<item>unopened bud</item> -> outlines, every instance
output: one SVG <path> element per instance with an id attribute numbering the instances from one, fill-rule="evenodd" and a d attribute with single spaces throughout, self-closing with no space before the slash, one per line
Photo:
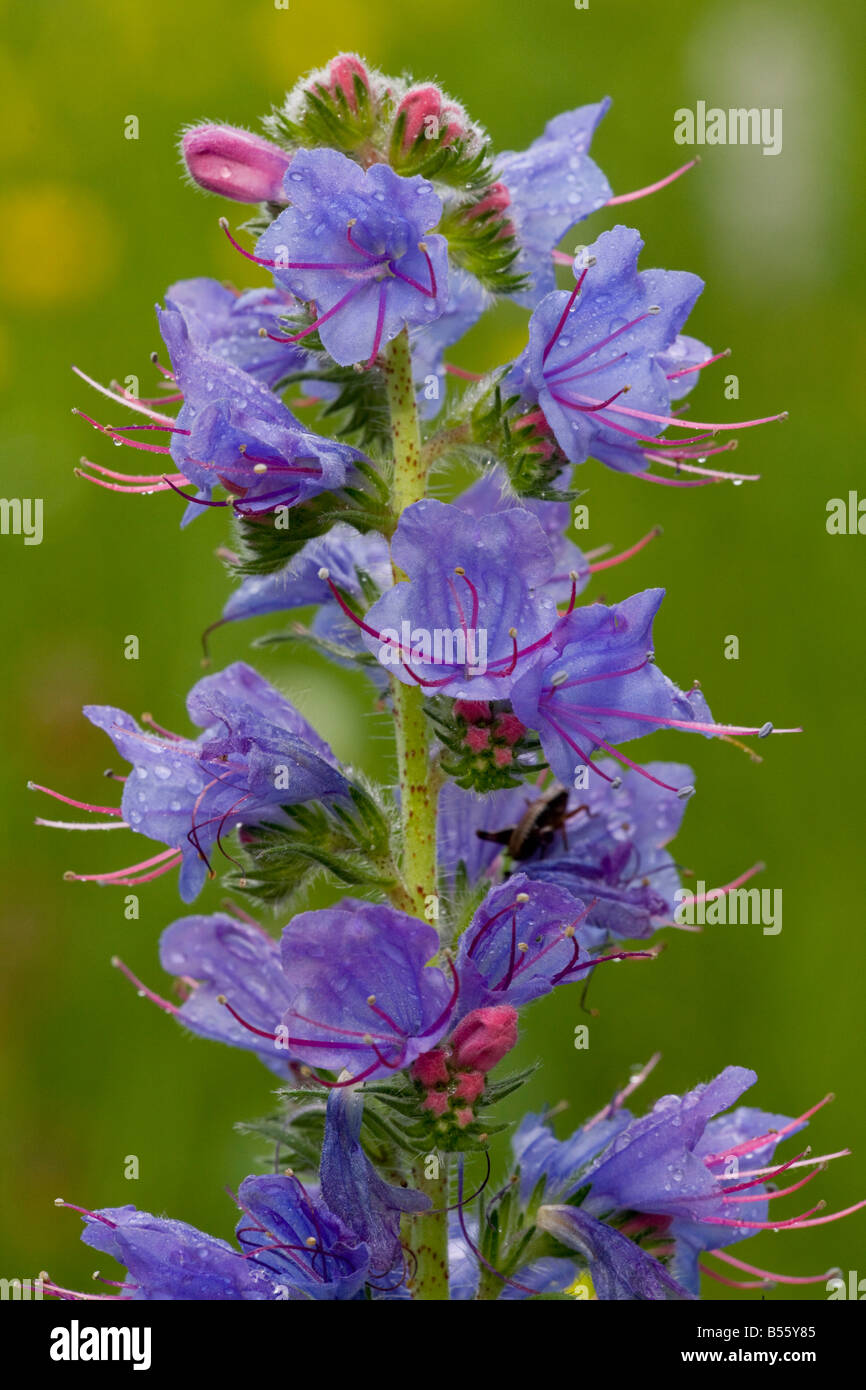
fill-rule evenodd
<path id="1" fill-rule="evenodd" d="M 517 1012 L 513 1007 L 506 1005 L 495 1005 L 474 1010 L 459 1023 L 451 1039 L 454 1063 L 458 1070 L 488 1072 L 515 1046 L 517 1039 Z"/>
<path id="2" fill-rule="evenodd" d="M 240 202 L 254 203 L 263 201 L 286 202 L 282 186 L 285 173 L 291 161 L 291 156 L 274 144 L 252 133 L 229 126 L 203 125 L 185 131 L 182 140 L 182 153 L 190 177 L 202 188 Z"/>
<path id="3" fill-rule="evenodd" d="M 405 95 L 397 108 L 396 119 L 403 118 L 405 122 L 402 139 L 404 151 L 409 149 L 420 137 L 437 138 L 444 144 L 451 143 L 465 134 L 465 122 L 463 112 L 454 104 L 444 101 L 442 92 L 431 83 L 411 89 Z"/>

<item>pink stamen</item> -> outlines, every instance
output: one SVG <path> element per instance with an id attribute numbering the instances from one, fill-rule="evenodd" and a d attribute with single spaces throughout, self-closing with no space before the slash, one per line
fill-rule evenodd
<path id="1" fill-rule="evenodd" d="M 667 380 L 674 380 L 680 377 L 700 370 L 718 361 L 726 358 L 731 355 L 731 349 L 727 348 L 699 363 L 688 366 L 667 374 Z"/>
<path id="2" fill-rule="evenodd" d="M 683 899 L 684 904 L 688 905 L 715 900 L 721 895 L 727 895 L 758 874 L 764 871 L 766 867 L 763 862 L 758 862 L 752 866 L 728 884 L 706 892 Z"/>
<path id="3" fill-rule="evenodd" d="M 753 1153 L 771 1143 L 777 1144 L 786 1135 L 796 1130 L 822 1108 L 835 1099 L 834 1093 L 829 1093 L 812 1107 L 779 1129 L 770 1131 L 740 1144 L 714 1154 L 704 1156 L 704 1163 L 708 1166 L 731 1157 L 736 1157 Z"/>
<path id="4" fill-rule="evenodd" d="M 182 395 L 160 399 L 158 402 L 147 402 L 136 397 L 121 388 L 117 391 L 107 388 L 73 365 L 72 370 L 80 379 L 107 398 L 145 415 L 158 422 L 171 426 L 174 422 L 170 417 L 147 408 L 148 404 L 183 399 Z"/>
<path id="5" fill-rule="evenodd" d="M 114 956 L 111 963 L 116 968 L 133 984 L 140 996 L 147 998 L 165 1012 L 171 1015 L 177 1015 L 180 1011 L 174 1004 L 164 999 L 144 985 L 123 961 L 119 957 Z"/>
<path id="6" fill-rule="evenodd" d="M 95 813 L 121 817 L 121 808 L 97 805 L 73 799 L 35 782 L 28 781 L 27 785 L 28 789 L 43 792 L 51 797 L 76 808 Z"/>
<path id="7" fill-rule="evenodd" d="M 631 475 L 643 481 L 671 487 L 690 488 L 705 486 L 722 481 L 722 477 L 708 477 L 692 480 L 683 480 L 661 477 L 648 472 L 638 472 Z"/>
<path id="8" fill-rule="evenodd" d="M 169 848 L 159 854 L 137 864 L 121 869 L 100 874 L 82 875 L 70 872 L 63 876 L 75 881 L 111 882 L 113 880 L 123 881 L 123 876 L 131 875 L 148 869 L 157 864 L 163 864 L 166 870 L 170 865 L 163 862 L 181 853 L 178 848 Z"/>
<path id="9" fill-rule="evenodd" d="M 548 341 L 543 351 L 542 364 L 546 363 L 547 358 L 560 335 L 582 286 L 588 267 L 583 269 L 568 299 L 561 316 L 551 337 Z"/>
<path id="10" fill-rule="evenodd" d="M 824 1166 L 819 1164 L 800 1180 L 787 1188 L 765 1193 L 748 1194 L 744 1196 L 732 1195 L 726 1195 L 723 1199 L 725 1203 L 733 1204 L 766 1201 L 783 1197 L 790 1195 L 806 1185 L 820 1173 L 824 1171 Z M 729 1190 L 723 1189 L 724 1193 Z"/>
<path id="11" fill-rule="evenodd" d="M 656 526 L 648 533 L 628 549 L 612 557 L 589 565 L 589 573 L 594 574 L 623 563 L 638 553 L 653 540 L 662 534 L 662 527 Z"/>
<path id="12" fill-rule="evenodd" d="M 819 1275 L 809 1276 L 790 1276 L 769 1272 L 749 1264 L 730 1254 L 725 1250 L 717 1249 L 706 1253 L 744 1272 L 756 1275 L 780 1284 L 795 1285 L 804 1285 L 822 1282 L 826 1282 L 836 1271 L 831 1270 Z"/>
<path id="13" fill-rule="evenodd" d="M 613 206 L 628 203 L 650 195 L 668 186 L 700 162 L 698 156 L 657 182 L 626 194 L 614 196 L 608 200 L 605 206 Z"/>
<path id="14" fill-rule="evenodd" d="M 651 1056 L 648 1062 L 629 1082 L 626 1086 L 617 1093 L 609 1104 L 603 1108 L 582 1127 L 587 1130 L 604 1118 L 610 1118 L 648 1077 L 661 1059 L 662 1054 L 658 1052 Z"/>
<path id="15" fill-rule="evenodd" d="M 761 728 L 738 726 L 730 726 L 680 720 L 610 708 L 595 706 L 575 705 L 574 709 L 586 713 L 610 717 L 621 717 L 655 724 L 661 727 L 669 727 L 709 734 L 736 736 L 757 736 L 761 734 Z M 767 731 L 774 734 L 786 734 L 803 732 L 802 728 L 782 729 L 773 729 Z"/>
<path id="16" fill-rule="evenodd" d="M 453 364 L 445 363 L 443 368 L 447 373 L 460 379 L 476 382 L 482 380 L 482 374 L 470 371 L 459 367 Z"/>
<path id="17" fill-rule="evenodd" d="M 368 371 L 374 364 L 378 355 L 382 340 L 387 299 L 386 294 L 387 286 L 385 282 L 380 285 L 377 315 L 373 344 L 369 358 L 364 366 Z"/>
<path id="18" fill-rule="evenodd" d="M 602 348 L 651 315 L 643 313 L 610 333 L 604 338 L 584 350 L 575 357 L 544 374 L 546 379 L 551 379 L 570 369 L 591 357 Z M 558 326 L 556 335 L 551 341 L 551 345 L 560 332 L 571 306 L 571 301 Z M 577 288 L 581 285 L 587 271 L 583 271 L 579 281 Z M 576 291 L 570 296 L 573 302 Z"/>
<path id="19" fill-rule="evenodd" d="M 293 335 L 284 336 L 268 335 L 271 340 L 280 343 L 295 343 L 308 336 L 333 317 L 362 290 L 367 287 L 367 281 L 362 281 L 344 294 L 332 308 L 317 318 L 312 324 Z"/>

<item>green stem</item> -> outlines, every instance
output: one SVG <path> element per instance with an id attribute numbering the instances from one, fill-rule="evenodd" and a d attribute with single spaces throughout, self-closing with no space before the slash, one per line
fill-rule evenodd
<path id="1" fill-rule="evenodd" d="M 429 915 L 431 900 L 436 892 L 435 840 L 436 836 L 436 811 L 430 776 L 429 731 L 423 709 L 423 688 L 404 684 L 392 676 L 391 685 L 395 723 L 401 807 L 404 884 L 417 916 Z M 426 470 L 423 460 L 407 330 L 403 330 L 387 349 L 385 368 L 394 456 L 392 507 L 395 527 L 403 510 L 424 497 L 426 489 Z M 394 580 L 406 578 L 395 567 Z"/>
<path id="2" fill-rule="evenodd" d="M 449 1301 L 449 1277 L 446 1209 L 449 1204 L 448 1159 L 446 1155 L 439 1155 L 439 1177 L 432 1179 L 426 1176 L 425 1168 L 426 1160 L 421 1160 L 413 1169 L 411 1184 L 431 1197 L 433 1214 L 414 1216 L 409 1227 L 409 1238 L 418 1263 L 411 1284 L 413 1298 L 419 1300 Z"/>
<path id="3" fill-rule="evenodd" d="M 436 797 L 431 782 L 429 730 L 423 708 L 422 687 L 404 684 L 392 676 L 391 681 L 401 802 L 402 875 L 411 911 L 428 920 L 436 892 Z M 389 345 L 385 355 L 385 374 L 394 458 L 392 513 L 395 528 L 403 511 L 426 495 L 427 468 L 422 449 L 408 334 L 405 328 Z M 448 1300 L 447 1168 L 445 1158 L 440 1160 L 440 1176 L 432 1181 L 419 1172 L 419 1186 L 431 1196 L 434 1214 L 415 1218 L 410 1233 L 418 1265 L 413 1280 L 413 1297 L 422 1300 Z M 395 566 L 395 581 L 406 578 Z"/>

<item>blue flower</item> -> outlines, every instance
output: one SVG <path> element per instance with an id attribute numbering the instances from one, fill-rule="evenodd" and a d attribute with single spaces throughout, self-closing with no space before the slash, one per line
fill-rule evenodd
<path id="1" fill-rule="evenodd" d="M 220 484 L 231 494 L 234 510 L 242 515 L 265 513 L 303 503 L 324 491 L 338 489 L 348 480 L 354 461 L 362 456 L 351 447 L 309 432 L 268 387 L 221 355 L 202 349 L 191 334 L 185 316 L 179 309 L 157 310 L 161 329 L 184 403 L 171 430 L 171 455 L 182 476 L 198 488 L 197 497 L 191 500 L 184 520 L 190 520 L 203 505 L 230 505 L 213 501 L 212 492 Z"/>
<path id="2" fill-rule="evenodd" d="M 173 1300 L 350 1300 L 363 1288 L 370 1265 L 370 1251 L 319 1198 L 307 1191 L 297 1178 L 285 1176 L 248 1177 L 239 1187 L 237 1201 L 243 1214 L 235 1230 L 240 1250 L 181 1221 L 153 1216 L 130 1205 L 83 1213 L 85 1224 L 82 1241 L 118 1260 L 129 1272 L 120 1297 L 134 1301 Z"/>
<path id="3" fill-rule="evenodd" d="M 418 397 L 420 410 L 424 418 L 430 418 L 438 413 L 444 399 L 446 371 L 444 360 L 444 350 L 459 341 L 494 302 L 493 297 L 472 274 L 458 267 L 451 266 L 450 271 L 448 299 L 440 315 L 431 323 L 412 330 L 410 337 L 414 378 L 419 387 Z M 435 389 L 430 378 L 436 378 Z"/>
<path id="4" fill-rule="evenodd" d="M 182 979 L 189 992 L 181 1006 L 167 1006 L 179 1023 L 198 1036 L 252 1051 L 270 1068 L 285 1077 L 291 1057 L 286 1047 L 276 1050 L 273 1034 L 290 1001 L 290 990 L 282 969 L 278 942 L 255 923 L 235 919 L 225 913 L 184 917 L 170 925 L 160 937 L 160 960 L 164 971 Z M 246 1027 L 221 1002 L 228 997 L 235 1011 L 244 1018 Z"/>
<path id="5" fill-rule="evenodd" d="M 264 1266 L 249 1260 L 225 1241 L 203 1233 L 185 1222 L 152 1215 L 127 1205 L 85 1214 L 85 1228 L 81 1237 L 85 1244 L 116 1259 L 129 1272 L 120 1297 L 133 1301 L 240 1300 L 264 1301 L 279 1297 L 278 1282 Z"/>
<path id="6" fill-rule="evenodd" d="M 256 259 L 273 267 L 275 280 L 299 299 L 316 305 L 315 329 L 331 358 L 343 365 L 375 360 L 380 350 L 406 326 L 413 327 L 430 322 L 448 307 L 447 241 L 432 232 L 441 219 L 442 205 L 429 182 L 418 176 L 405 179 L 380 162 L 366 170 L 334 149 L 299 150 L 286 176 L 285 187 L 292 205 L 279 215 L 257 243 Z M 294 336 L 298 341 L 312 329 L 307 329 Z"/>
<path id="7" fill-rule="evenodd" d="M 330 908 L 297 914 L 284 930 L 281 941 L 282 965 L 293 996 L 284 1017 L 286 1040 L 293 1055 L 311 1065 L 339 1072 L 346 1070 L 353 1081 L 382 1076 L 408 1066 L 420 1055 L 434 1048 L 451 1026 L 457 991 L 438 967 L 427 964 L 439 949 L 438 935 L 432 927 L 389 906 L 348 899 Z"/>
<path id="8" fill-rule="evenodd" d="M 541 1186 L 543 1205 L 538 1214 L 539 1225 L 573 1248 L 591 1247 L 598 1232 L 590 1225 L 588 1241 L 583 1221 L 615 1226 L 621 1241 L 630 1236 L 671 1264 L 672 1273 L 691 1296 L 699 1293 L 699 1255 L 710 1250 L 716 1252 L 763 1229 L 797 1229 L 838 1219 L 865 1204 L 811 1220 L 813 1208 L 798 1217 L 769 1220 L 769 1202 L 800 1188 L 824 1168 L 817 1159 L 806 1177 L 781 1190 L 767 1185 L 791 1168 L 805 1166 L 802 1154 L 782 1164 L 773 1159 L 778 1143 L 801 1130 L 829 1096 L 795 1119 L 745 1106 L 729 1109 L 758 1078 L 752 1070 L 730 1065 L 711 1081 L 684 1094 L 663 1096 L 646 1116 L 636 1119 L 621 1103 L 655 1064 L 656 1058 L 612 1104 L 564 1141 L 557 1140 L 545 1116 L 526 1116 L 514 1139 L 524 1201 Z M 619 1255 L 625 1248 L 605 1235 L 592 1276 L 600 1297 L 652 1297 L 647 1294 L 602 1293 L 599 1281 L 615 1276 Z M 615 1268 L 604 1273 L 603 1265 L 613 1259 Z M 580 1212 L 580 1222 L 565 1213 Z"/>
<path id="9" fill-rule="evenodd" d="M 238 1204 L 244 1213 L 236 1229 L 236 1237 L 246 1256 L 268 1271 L 277 1284 L 318 1300 L 345 1300 L 354 1297 L 363 1287 L 370 1268 L 370 1250 L 328 1207 L 324 1200 L 307 1191 L 297 1177 L 273 1175 L 246 1178 L 238 1190 Z"/>
<path id="10" fill-rule="evenodd" d="M 593 964 L 581 929 L 587 915 L 584 903 L 567 891 L 552 884 L 534 883 L 521 873 L 489 892 L 460 939 L 456 965 L 460 983 L 460 1012 L 495 1004 L 509 1004 L 517 1008 L 550 991 L 555 985 L 583 977 L 583 972 Z"/>
<path id="11" fill-rule="evenodd" d="M 516 364 L 510 381 L 530 400 L 537 401 L 567 460 L 579 464 L 592 455 L 614 468 L 634 473 L 646 470 L 646 449 L 671 449 L 671 443 L 655 443 L 667 425 L 685 430 L 694 437 L 678 442 L 676 446 L 697 442 L 690 422 L 671 419 L 671 401 L 683 393 L 682 376 L 668 377 L 671 354 L 686 356 L 686 347 L 677 343 L 678 335 L 704 285 L 697 276 L 684 272 L 637 271 L 637 259 L 643 244 L 637 231 L 619 225 L 579 254 L 574 264 L 577 284 L 573 293 L 555 291 L 546 296 L 531 316 L 528 346 Z"/>
<path id="12" fill-rule="evenodd" d="M 363 629 L 367 648 L 405 684 L 417 683 L 448 695 L 478 699 L 506 697 L 516 674 L 538 660 L 558 616 L 554 600 L 543 588 L 555 575 L 555 557 L 538 519 L 523 508 L 511 508 L 479 520 L 457 507 L 428 498 L 405 509 L 392 541 L 392 559 L 410 578 L 393 586 L 368 611 Z"/>
<path id="13" fill-rule="evenodd" d="M 205 639 L 217 628 L 228 622 L 315 605 L 316 611 L 309 626 L 313 636 L 364 658 L 365 669 L 375 682 L 383 686 L 387 683 L 386 673 L 369 661 L 358 624 L 351 619 L 323 583 L 320 571 L 326 569 L 336 589 L 358 602 L 371 583 L 380 591 L 389 587 L 392 581 L 389 547 L 385 538 L 374 532 L 362 534 L 344 523 L 336 523 L 325 536 L 313 538 L 280 570 L 272 574 L 247 576 L 228 599 L 220 619 L 207 629 Z M 337 664 L 347 664 L 324 648 L 323 653 Z"/>
<path id="14" fill-rule="evenodd" d="M 189 693 L 187 707 L 190 719 L 204 731 L 194 740 L 159 728 L 143 729 L 128 713 L 110 706 L 86 706 L 84 712 L 93 724 L 104 730 L 134 770 L 126 777 L 119 811 L 72 802 L 84 810 L 107 810 L 136 832 L 169 846 L 163 853 L 128 868 L 100 874 L 68 874 L 69 878 L 119 884 L 139 884 L 181 865 L 180 894 L 187 903 L 196 897 L 210 871 L 209 851 L 238 825 L 255 825 L 264 819 L 280 820 L 282 807 L 305 801 L 347 794 L 348 786 L 329 748 L 289 701 L 245 663 L 234 663 L 219 674 L 202 679 Z"/>
<path id="15" fill-rule="evenodd" d="M 363 1093 L 352 1088 L 332 1090 L 328 1100 L 325 1131 L 320 1163 L 321 1193 L 327 1205 L 370 1251 L 372 1279 L 390 1274 L 399 1262 L 401 1276 L 397 1284 L 402 1284 L 403 1264 L 400 1235 L 400 1220 L 405 1213 L 422 1213 L 432 1206 L 429 1196 L 410 1187 L 389 1184 L 376 1172 L 359 1141 L 364 1106 Z"/>
<path id="16" fill-rule="evenodd" d="M 586 788 L 569 792 L 565 846 L 544 857 L 540 851 L 520 863 L 530 878 L 555 884 L 592 903 L 587 914 L 588 944 L 599 944 L 608 934 L 626 938 L 645 938 L 674 915 L 678 902 L 676 895 L 681 886 L 679 868 L 665 846 L 677 835 L 685 810 L 686 798 L 672 797 L 666 789 L 671 786 L 679 792 L 694 785 L 692 768 L 680 764 L 652 762 L 644 765 L 645 776 L 632 769 L 621 770 L 608 759 L 600 759 L 596 769 L 605 775 L 591 779 Z"/>
<path id="17" fill-rule="evenodd" d="M 544 1205 L 538 1211 L 538 1226 L 567 1247 L 577 1252 L 588 1269 L 596 1295 L 601 1300 L 621 1300 L 662 1301 L 691 1299 L 694 1295 L 674 1278 L 661 1262 L 616 1229 L 595 1219 L 582 1209 L 566 1205 Z"/>
<path id="18" fill-rule="evenodd" d="M 552 253 L 566 232 L 606 203 L 613 193 L 607 179 L 588 154 L 593 134 L 611 104 L 609 97 L 554 117 L 547 125 L 543 134 L 524 151 L 503 153 L 496 162 L 496 177 L 507 187 L 510 198 L 509 216 L 521 246 L 514 270 L 530 277 L 530 288 L 514 297 L 531 308 L 556 285 Z"/>
<path id="19" fill-rule="evenodd" d="M 586 767 L 609 782 L 612 776 L 590 758 L 598 748 L 614 753 L 616 745 L 666 727 L 691 730 L 710 736 L 721 733 L 759 734 L 762 730 L 713 725 L 710 712 L 699 689 L 683 692 L 654 665 L 652 625 L 665 591 L 649 589 L 611 607 L 597 604 L 578 609 L 562 619 L 554 631 L 551 644 L 553 651 L 516 681 L 511 696 L 515 712 L 524 724 L 539 731 L 544 752 L 556 777 L 567 787 L 574 786 L 577 769 Z M 682 797 L 689 789 L 668 784 L 643 768 L 640 775 Z M 615 756 L 629 767 L 638 768 L 624 753 Z"/>
<path id="20" fill-rule="evenodd" d="M 174 283 L 166 292 L 166 307 L 181 314 L 192 342 L 197 348 L 236 367 L 272 388 L 289 374 L 303 370 L 310 365 L 310 355 L 297 346 L 275 341 L 280 316 L 297 309 L 296 300 L 275 288 L 259 288 L 240 293 L 209 277 L 197 277 Z"/>

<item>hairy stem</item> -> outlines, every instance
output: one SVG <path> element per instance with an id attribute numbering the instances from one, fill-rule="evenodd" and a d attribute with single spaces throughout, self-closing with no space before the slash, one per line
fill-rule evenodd
<path id="1" fill-rule="evenodd" d="M 408 1235 L 418 1264 L 409 1283 L 414 1299 L 449 1301 L 449 1277 L 447 1231 L 447 1208 L 449 1203 L 448 1160 L 446 1155 L 438 1155 L 438 1174 L 434 1179 L 427 1176 L 427 1165 L 433 1155 L 414 1166 L 411 1184 L 432 1198 L 432 1214 L 415 1216 L 411 1221 Z"/>
<path id="2" fill-rule="evenodd" d="M 431 787 L 429 733 L 423 709 L 423 692 L 420 686 L 403 684 L 392 675 L 391 684 L 395 723 L 401 808 L 404 883 L 416 915 L 429 917 L 431 903 L 436 891 L 435 840 L 435 798 Z M 423 461 L 407 330 L 403 331 L 387 348 L 385 369 L 394 456 L 392 508 L 395 525 L 404 509 L 425 496 L 426 472 Z M 406 577 L 395 568 L 395 581 Z"/>
<path id="3" fill-rule="evenodd" d="M 427 919 L 434 915 L 436 887 L 436 798 L 431 782 L 429 731 L 423 709 L 423 692 L 420 686 L 403 684 L 392 675 L 391 681 L 401 802 L 402 876 L 411 911 Z M 427 471 L 422 451 L 407 329 L 404 329 L 385 351 L 385 373 L 394 457 L 392 512 L 395 527 L 403 510 L 425 496 Z M 417 1264 L 412 1284 L 415 1299 L 448 1300 L 447 1181 L 444 1158 L 440 1164 L 441 1174 L 436 1180 L 422 1179 L 420 1186 L 432 1196 L 434 1214 L 417 1218 L 412 1224 L 411 1237 Z M 406 578 L 395 566 L 394 581 Z"/>

